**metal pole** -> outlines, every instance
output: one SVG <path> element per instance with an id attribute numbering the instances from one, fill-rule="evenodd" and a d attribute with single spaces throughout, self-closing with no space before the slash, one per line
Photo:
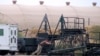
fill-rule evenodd
<path id="1" fill-rule="evenodd" d="M 44 27 L 45 33 L 47 33 L 47 29 L 48 31 L 47 26 L 47 22 L 45 20 L 45 24 Z"/>
<path id="2" fill-rule="evenodd" d="M 88 27 L 90 24 L 90 18 L 88 18 Z"/>
<path id="3" fill-rule="evenodd" d="M 79 17 L 78 20 L 78 29 L 80 29 L 79 26 Z"/>
<path id="4" fill-rule="evenodd" d="M 28 28 L 27 27 L 25 34 L 25 38 L 27 36 Z"/>
<path id="5" fill-rule="evenodd" d="M 69 20 L 68 19 L 70 18 L 67 18 L 67 28 L 69 28 L 69 24 L 68 26 Z"/>
<path id="6" fill-rule="evenodd" d="M 76 20 L 78 19 L 74 19 L 74 30 L 76 27 Z"/>
<path id="7" fill-rule="evenodd" d="M 83 17 L 83 29 L 85 29 L 85 19 Z"/>

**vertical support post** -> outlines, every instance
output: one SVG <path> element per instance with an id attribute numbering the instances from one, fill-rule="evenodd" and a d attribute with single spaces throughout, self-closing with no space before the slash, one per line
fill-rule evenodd
<path id="1" fill-rule="evenodd" d="M 75 19 L 74 20 L 74 30 L 76 27 L 76 22 L 77 18 Z"/>
<path id="2" fill-rule="evenodd" d="M 67 18 L 67 28 L 69 28 L 69 18 Z"/>
<path id="3" fill-rule="evenodd" d="M 47 33 L 47 29 L 48 31 L 47 26 L 47 21 L 45 21 L 45 23 L 44 27 L 45 33 Z"/>
<path id="4" fill-rule="evenodd" d="M 63 23 L 61 18 L 61 38 L 63 35 L 62 36 L 63 33 Z"/>
<path id="5" fill-rule="evenodd" d="M 88 18 L 88 27 L 90 24 L 90 18 Z"/>
<path id="6" fill-rule="evenodd" d="M 25 34 L 25 38 L 27 36 L 28 28 L 27 27 Z"/>
<path id="7" fill-rule="evenodd" d="M 78 19 L 78 30 L 79 28 L 79 17 Z"/>
<path id="8" fill-rule="evenodd" d="M 83 29 L 85 29 L 85 19 L 83 17 Z"/>

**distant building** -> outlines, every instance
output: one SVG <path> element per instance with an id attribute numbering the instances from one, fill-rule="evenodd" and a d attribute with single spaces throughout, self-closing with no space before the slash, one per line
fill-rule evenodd
<path id="1" fill-rule="evenodd" d="M 51 26 L 52 26 L 56 25 L 62 13 L 64 16 L 77 17 L 82 17 L 86 18 L 86 22 L 89 17 L 91 21 L 91 25 L 98 24 L 100 24 L 100 7 L 95 6 L 91 7 L 93 6 L 89 7 L 81 7 L 69 6 L 71 5 L 67 6 L 53 6 L 39 5 L 36 6 L 32 5 L 34 6 L 30 5 L 32 6 L 24 5 L 15 4 L 11 5 L 0 5 L 0 23 L 11 23 L 16 24 L 16 23 L 18 24 L 20 29 L 34 27 L 39 27 L 40 24 L 45 14 L 45 12 L 48 16 L 49 21 Z"/>

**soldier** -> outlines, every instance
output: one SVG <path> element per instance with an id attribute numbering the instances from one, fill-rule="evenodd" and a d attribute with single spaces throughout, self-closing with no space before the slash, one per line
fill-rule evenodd
<path id="1" fill-rule="evenodd" d="M 36 55 L 34 54 L 39 55 L 41 53 L 43 46 L 47 45 L 51 45 L 51 41 L 47 39 L 45 40 L 44 40 L 39 43 L 36 51 L 32 53 L 32 55 Z"/>

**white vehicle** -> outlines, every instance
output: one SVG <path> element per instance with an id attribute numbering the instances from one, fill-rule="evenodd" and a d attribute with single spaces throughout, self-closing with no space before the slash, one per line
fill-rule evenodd
<path id="1" fill-rule="evenodd" d="M 18 49 L 17 46 L 18 48 L 17 44 L 18 30 L 17 25 L 4 24 L 0 24 L 0 55 L 3 55 L 8 53 L 13 54 L 17 51 L 18 51 Z"/>

